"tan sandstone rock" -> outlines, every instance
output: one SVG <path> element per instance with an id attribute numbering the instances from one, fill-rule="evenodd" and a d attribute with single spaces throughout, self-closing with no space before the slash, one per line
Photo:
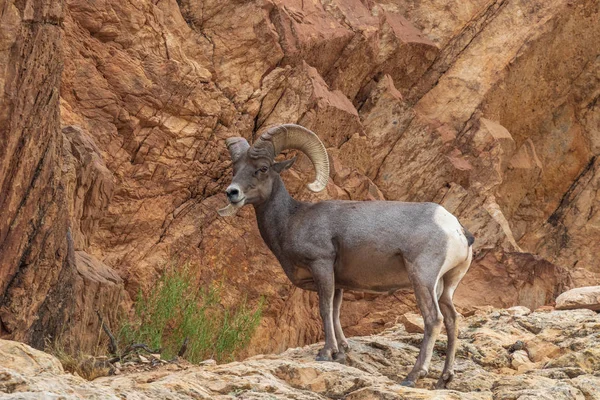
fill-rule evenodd
<path id="1" fill-rule="evenodd" d="M 591 286 L 587 287 L 582 287 L 569 290 L 559 295 L 556 300 L 556 309 L 563 310 L 581 308 L 590 309 L 596 311 L 600 311 L 600 286 Z"/>
<path id="2" fill-rule="evenodd" d="M 524 349 L 514 350 L 516 339 L 532 336 L 535 340 L 542 337 L 562 343 L 569 360 L 585 360 L 600 347 L 596 331 L 584 327 L 600 323 L 600 316 L 588 310 L 580 310 L 517 314 L 509 310 L 489 309 L 467 318 L 460 325 L 461 338 L 459 342 L 454 379 L 446 390 L 430 390 L 443 366 L 443 335 L 435 350 L 429 376 L 420 380 L 417 388 L 400 387 L 399 382 L 413 366 L 422 334 L 410 334 L 399 324 L 377 335 L 350 338 L 351 349 L 347 356 L 347 365 L 313 361 L 320 344 L 291 349 L 279 355 L 260 355 L 238 362 L 220 365 L 207 363 L 197 366 L 188 365 L 184 368 L 172 368 L 177 364 L 167 364 L 148 371 L 127 373 L 98 378 L 90 382 L 64 372 L 56 359 L 20 343 L 0 339 L 0 355 L 4 361 L 0 367 L 0 394 L 10 398 L 41 398 L 45 397 L 114 399 L 123 398 L 220 399 L 240 398 L 245 399 L 451 399 L 478 400 L 502 398 L 595 399 L 600 396 L 600 378 L 584 365 L 560 363 L 564 356 L 549 355 L 550 363 L 532 363 Z M 495 354 L 495 362 L 484 362 L 483 354 Z M 537 334 L 531 333 L 535 325 Z"/>
<path id="3" fill-rule="evenodd" d="M 67 325 L 83 349 L 96 345 L 98 323 L 90 309 L 100 308 L 110 324 L 116 324 L 116 307 L 128 309 L 139 290 L 147 291 L 174 259 L 191 262 L 203 284 L 220 281 L 227 287 L 223 305 L 234 306 L 246 295 L 252 305 L 265 295 L 267 310 L 248 353 L 278 351 L 319 341 L 322 333 L 314 295 L 293 288 L 260 238 L 250 207 L 231 220 L 219 218 L 215 211 L 226 202 L 223 192 L 231 177 L 231 165 L 223 140 L 234 135 L 253 140 L 271 123 L 301 123 L 316 131 L 326 144 L 334 166 L 326 192 L 311 194 L 303 188 L 312 176 L 310 163 L 303 157 L 284 177 L 291 194 L 303 200 L 327 199 L 437 201 L 457 216 L 476 237 L 474 263 L 455 296 L 461 307 L 489 304 L 499 307 L 522 305 L 532 309 L 551 302 L 568 287 L 600 284 L 598 263 L 600 159 L 598 96 L 600 92 L 600 38 L 598 1 L 526 0 L 329 1 L 261 0 L 255 2 L 170 0 L 152 1 L 4 0 L 0 17 L 0 336 L 41 345 Z M 342 324 L 350 334 L 379 332 L 404 313 L 416 310 L 413 297 L 403 292 L 378 296 L 346 293 Z"/>
<path id="4" fill-rule="evenodd" d="M 424 333 L 424 324 L 422 316 L 419 314 L 412 313 L 408 313 L 402 315 L 397 321 L 403 324 L 407 332 L 412 333 Z"/>

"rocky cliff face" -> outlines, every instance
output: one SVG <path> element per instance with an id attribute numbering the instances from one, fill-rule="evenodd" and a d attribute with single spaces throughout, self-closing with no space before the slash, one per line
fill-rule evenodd
<path id="1" fill-rule="evenodd" d="M 252 139 L 271 123 L 297 122 L 317 132 L 328 148 L 333 166 L 327 192 L 312 195 L 302 188 L 311 177 L 310 163 L 304 158 L 284 177 L 291 192 L 301 199 L 386 199 L 439 202 L 458 216 L 476 236 L 476 258 L 456 297 L 459 304 L 525 305 L 534 308 L 552 300 L 563 287 L 600 283 L 600 270 L 593 257 L 599 241 L 600 129 L 600 54 L 599 3 L 593 0 L 360 1 L 356 0 L 314 1 L 279 0 L 237 1 L 2 0 L 0 8 L 0 335 L 41 345 L 45 335 L 75 337 L 83 348 L 96 341 L 91 332 L 98 332 L 97 308 L 114 324 L 119 303 L 125 310 L 139 289 L 148 289 L 172 260 L 190 260 L 204 281 L 223 280 L 229 290 L 224 301 L 233 304 L 244 294 L 252 301 L 265 294 L 268 308 L 251 351 L 275 351 L 316 341 L 320 335 L 314 295 L 292 288 L 258 235 L 251 208 L 230 219 L 220 219 L 214 211 L 226 202 L 222 193 L 232 174 L 223 139 L 233 135 Z M 348 293 L 342 321 L 349 334 L 366 334 L 381 328 L 415 304 L 408 294 L 376 296 Z"/>
<path id="2" fill-rule="evenodd" d="M 55 358 L 20 343 L 0 340 L 0 355 L 5 362 L 0 367 L 0 393 L 11 399 L 53 398 L 76 399 L 166 398 L 173 399 L 345 399 L 352 400 L 435 399 L 542 399 L 565 400 L 596 399 L 600 398 L 600 343 L 597 332 L 600 327 L 600 315 L 589 310 L 552 311 L 531 313 L 522 306 L 505 310 L 480 310 L 461 322 L 461 339 L 458 351 L 456 375 L 446 391 L 425 390 L 433 385 L 443 366 L 444 338 L 436 346 L 430 376 L 420 381 L 418 388 L 406 388 L 398 384 L 414 363 L 422 335 L 408 332 L 403 325 L 397 325 L 378 335 L 350 339 L 351 351 L 348 355 L 347 365 L 313 361 L 318 345 L 291 349 L 279 355 L 257 356 L 241 362 L 219 365 L 204 362 L 200 367 L 172 362 L 150 371 L 104 377 L 88 382 L 79 377 L 64 373 L 60 364 Z"/>

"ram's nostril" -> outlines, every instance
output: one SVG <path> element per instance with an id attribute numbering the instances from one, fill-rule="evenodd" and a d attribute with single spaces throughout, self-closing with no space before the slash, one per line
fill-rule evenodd
<path id="1" fill-rule="evenodd" d="M 234 188 L 231 188 L 226 191 L 227 196 L 230 198 L 232 198 L 238 195 L 239 195 L 239 190 Z"/>

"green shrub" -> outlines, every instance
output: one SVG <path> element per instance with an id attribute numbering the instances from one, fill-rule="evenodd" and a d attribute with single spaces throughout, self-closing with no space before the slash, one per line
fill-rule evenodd
<path id="1" fill-rule="evenodd" d="M 230 361 L 248 344 L 261 319 L 263 303 L 262 298 L 255 309 L 248 308 L 245 297 L 236 308 L 230 309 L 221 306 L 220 301 L 221 285 L 212 285 L 207 288 L 198 288 L 188 264 L 180 268 L 169 268 L 154 288 L 145 296 L 139 291 L 135 306 L 134 320 L 123 323 L 120 332 L 121 349 L 132 343 L 143 343 L 155 349 L 162 348 L 162 359 L 172 359 L 176 355 L 187 337 L 188 341 L 185 358 L 192 362 L 198 362 L 205 359 L 212 358 L 218 361 Z"/>

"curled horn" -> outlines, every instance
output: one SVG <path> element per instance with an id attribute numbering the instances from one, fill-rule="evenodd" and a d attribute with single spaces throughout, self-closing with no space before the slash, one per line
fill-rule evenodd
<path id="1" fill-rule="evenodd" d="M 226 140 L 226 146 L 229 151 L 231 159 L 234 163 L 251 147 L 245 138 L 239 137 L 232 137 L 227 139 Z"/>
<path id="2" fill-rule="evenodd" d="M 313 164 L 316 174 L 315 180 L 311 183 L 307 185 L 309 189 L 314 192 L 322 191 L 326 186 L 329 176 L 329 162 L 327 153 L 325 147 L 316 134 L 308 129 L 296 124 L 285 124 L 270 128 L 257 139 L 249 153 L 250 156 L 259 157 L 267 155 L 265 152 L 273 159 L 281 152 L 288 149 L 294 149 L 299 150 L 306 154 Z"/>

